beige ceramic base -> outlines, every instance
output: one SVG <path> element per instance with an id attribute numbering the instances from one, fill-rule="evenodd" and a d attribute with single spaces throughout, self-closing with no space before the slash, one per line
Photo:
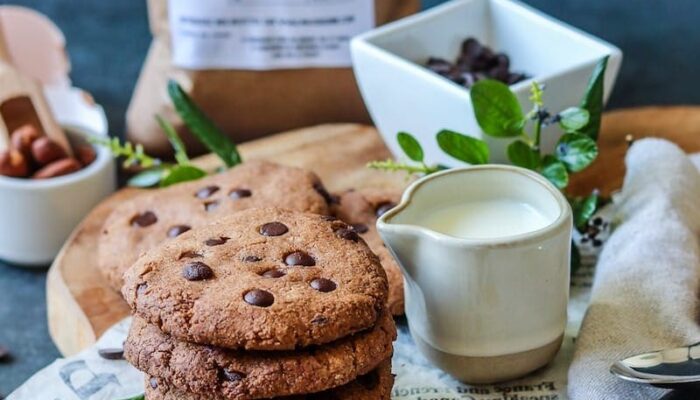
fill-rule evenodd
<path id="1" fill-rule="evenodd" d="M 417 346 L 423 355 L 436 366 L 462 382 L 473 384 L 485 384 L 505 381 L 521 377 L 546 365 L 552 360 L 558 351 L 563 341 L 563 335 L 551 342 L 541 347 L 523 352 L 491 357 L 481 357 L 459 356 L 445 353 L 432 347 L 416 335 L 412 335 Z"/>

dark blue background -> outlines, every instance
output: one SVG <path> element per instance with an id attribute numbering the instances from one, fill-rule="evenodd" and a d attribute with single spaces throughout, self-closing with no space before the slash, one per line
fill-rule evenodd
<path id="1" fill-rule="evenodd" d="M 700 64 L 700 3 L 696 0 L 525 0 L 530 4 L 573 25 L 616 44 L 626 53 L 623 67 L 609 107 L 614 108 L 653 104 L 696 104 L 700 102 L 700 86 L 696 81 Z M 107 111 L 112 133 L 122 133 L 124 113 L 150 40 L 144 0 L 28 0 L 4 1 L 0 4 L 18 4 L 35 8 L 50 16 L 65 33 L 73 66 L 72 77 L 75 85 L 91 92 Z M 7 394 L 39 369 L 49 363 L 59 355 L 48 336 L 45 312 L 45 274 L 14 268 L 0 263 L 0 344 L 10 347 L 16 359 L 8 364 L 0 364 L 0 394 Z M 425 0 L 426 7 L 442 1 Z"/>

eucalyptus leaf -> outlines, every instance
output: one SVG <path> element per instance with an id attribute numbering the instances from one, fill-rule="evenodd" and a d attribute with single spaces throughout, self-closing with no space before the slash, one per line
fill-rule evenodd
<path id="1" fill-rule="evenodd" d="M 556 158 L 565 164 L 567 169 L 572 172 L 578 172 L 589 166 L 596 158 L 598 154 L 598 149 L 595 141 L 589 137 L 583 134 L 573 133 L 562 135 L 556 147 Z"/>
<path id="2" fill-rule="evenodd" d="M 184 165 L 189 164 L 189 159 L 186 151 L 186 147 L 170 122 L 167 121 L 158 115 L 155 116 L 155 117 L 160 127 L 163 131 L 167 137 L 173 148 L 175 153 L 175 158 L 178 164 Z"/>
<path id="3" fill-rule="evenodd" d="M 569 182 L 569 175 L 564 163 L 549 155 L 544 157 L 542 169 L 540 173 L 559 189 L 563 189 L 567 187 Z"/>
<path id="4" fill-rule="evenodd" d="M 603 106 L 605 72 L 607 67 L 608 59 L 607 56 L 600 60 L 594 69 L 580 107 L 588 111 L 590 115 L 588 124 L 583 128 L 578 131 L 583 134 L 595 140 L 597 140 L 601 125 Z"/>
<path id="5" fill-rule="evenodd" d="M 145 170 L 137 174 L 132 177 L 127 181 L 127 185 L 133 187 L 147 188 L 156 186 L 160 183 L 165 173 L 163 168 L 158 167 Z"/>
<path id="6" fill-rule="evenodd" d="M 584 198 L 575 199 L 572 203 L 572 207 L 575 226 L 580 230 L 584 228 L 590 219 L 595 213 L 598 208 L 599 195 L 596 193 L 592 193 L 592 194 Z"/>
<path id="7" fill-rule="evenodd" d="M 161 187 L 166 187 L 175 184 L 199 179 L 207 175 L 206 172 L 192 165 L 177 165 L 166 171 L 166 172 L 160 184 Z"/>
<path id="8" fill-rule="evenodd" d="M 242 160 L 235 143 L 222 132 L 204 113 L 192 100 L 176 81 L 170 80 L 168 83 L 168 92 L 177 112 L 190 130 L 198 140 L 214 153 L 229 167 L 241 164 Z"/>
<path id="9" fill-rule="evenodd" d="M 447 130 L 442 130 L 436 136 L 439 147 L 447 154 L 461 161 L 474 165 L 488 163 L 489 159 L 489 150 L 488 146 L 484 141 L 455 132 Z"/>
<path id="10" fill-rule="evenodd" d="M 406 155 L 412 160 L 418 162 L 423 162 L 424 158 L 424 153 L 422 147 L 415 137 L 408 133 L 404 132 L 399 132 L 397 135 L 397 140 L 400 146 Z"/>
<path id="11" fill-rule="evenodd" d="M 470 88 L 470 93 L 474 111 L 478 124 L 485 133 L 491 136 L 498 137 L 515 137 L 521 134 L 525 118 L 517 98 L 511 91 L 507 85 L 499 81 L 487 79 L 476 83 Z"/>
<path id="12" fill-rule="evenodd" d="M 531 147 L 526 143 L 520 140 L 516 140 L 509 145 L 507 149 L 507 154 L 509 159 L 514 165 L 533 170 L 538 170 L 541 161 L 539 152 Z"/>
<path id="13" fill-rule="evenodd" d="M 570 133 L 574 133 L 583 128 L 589 123 L 590 115 L 588 111 L 584 109 L 577 107 L 571 107 L 559 113 L 559 123 L 564 132 Z"/>

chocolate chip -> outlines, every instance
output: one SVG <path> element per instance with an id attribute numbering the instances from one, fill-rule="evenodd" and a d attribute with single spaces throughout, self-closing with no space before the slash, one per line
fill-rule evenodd
<path id="1" fill-rule="evenodd" d="M 191 228 L 190 226 L 186 225 L 177 225 L 170 228 L 167 233 L 168 237 L 173 238 L 178 236 L 190 230 Z"/>
<path id="2" fill-rule="evenodd" d="M 250 190 L 246 189 L 242 189 L 238 188 L 240 189 L 234 189 L 229 193 L 229 197 L 234 200 L 248 197 L 252 196 L 252 192 Z"/>
<path id="3" fill-rule="evenodd" d="M 321 182 L 317 182 L 313 184 L 313 188 L 323 197 L 327 204 L 335 204 L 339 203 L 339 199 L 338 196 L 331 195 L 326 189 Z"/>
<path id="4" fill-rule="evenodd" d="M 265 236 L 280 236 L 288 232 L 288 227 L 280 222 L 272 222 L 262 225 L 259 229 L 259 233 Z"/>
<path id="5" fill-rule="evenodd" d="M 341 238 L 346 240 L 350 240 L 355 242 L 359 241 L 359 235 L 354 230 L 345 228 L 342 228 L 335 231 L 336 235 Z"/>
<path id="6" fill-rule="evenodd" d="M 139 214 L 131 218 L 130 224 L 133 226 L 146 227 L 155 224 L 158 220 L 155 214 L 150 211 L 146 211 L 146 212 Z"/>
<path id="7" fill-rule="evenodd" d="M 321 218 L 322 220 L 327 221 L 333 221 L 337 220 L 337 217 L 329 215 L 322 215 Z"/>
<path id="8" fill-rule="evenodd" d="M 296 251 L 287 255 L 284 260 L 286 265 L 293 266 L 314 266 L 316 263 L 314 258 L 308 254 L 302 251 Z"/>
<path id="9" fill-rule="evenodd" d="M 206 211 L 209 212 L 216 210 L 219 206 L 221 204 L 217 201 L 212 201 L 210 202 L 205 202 L 204 205 Z"/>
<path id="10" fill-rule="evenodd" d="M 314 289 L 324 293 L 331 292 L 335 290 L 337 286 L 334 282 L 328 279 L 322 278 L 318 278 L 311 281 L 310 286 Z"/>
<path id="11" fill-rule="evenodd" d="M 312 324 L 320 325 L 324 325 L 329 322 L 328 318 L 322 315 L 316 315 L 311 321 Z"/>
<path id="12" fill-rule="evenodd" d="M 204 199 L 208 198 L 218 191 L 219 191 L 219 187 L 217 186 L 208 186 L 198 190 L 195 194 L 196 198 Z"/>
<path id="13" fill-rule="evenodd" d="M 356 224 L 352 224 L 351 226 L 354 231 L 361 234 L 364 233 L 368 232 L 369 229 L 367 225 L 365 224 L 360 223 Z"/>
<path id="14" fill-rule="evenodd" d="M 377 217 L 380 217 L 387 212 L 396 206 L 396 204 L 392 202 L 383 202 L 376 207 L 375 213 Z"/>
<path id="15" fill-rule="evenodd" d="M 181 253 L 178 259 L 189 258 L 199 258 L 203 255 L 194 251 L 186 251 L 182 253 Z"/>
<path id="16" fill-rule="evenodd" d="M 286 275 L 287 274 L 283 271 L 276 269 L 270 269 L 272 270 L 265 271 L 262 275 L 263 277 L 270 278 L 280 278 Z"/>
<path id="17" fill-rule="evenodd" d="M 196 262 L 188 263 L 184 268 L 182 272 L 182 276 L 186 279 L 190 281 L 198 281 L 213 278 L 214 274 L 213 270 L 206 264 L 202 262 Z"/>
<path id="18" fill-rule="evenodd" d="M 222 236 L 223 237 L 207 239 L 204 243 L 206 246 L 210 246 L 210 247 L 222 245 L 226 243 L 230 238 Z"/>
<path id="19" fill-rule="evenodd" d="M 357 380 L 364 388 L 368 390 L 372 390 L 376 388 L 379 384 L 379 377 L 376 371 L 373 371 L 369 373 L 358 377 Z"/>
<path id="20" fill-rule="evenodd" d="M 267 307 L 271 306 L 274 302 L 274 297 L 271 293 L 264 290 L 254 289 L 249 291 L 244 294 L 244 301 L 249 304 L 260 307 Z"/>
<path id="21" fill-rule="evenodd" d="M 262 260 L 260 257 L 253 255 L 247 255 L 249 256 L 245 256 L 243 259 L 244 262 L 258 262 Z"/>
<path id="22" fill-rule="evenodd" d="M 221 368 L 219 372 L 219 378 L 224 381 L 232 382 L 236 382 L 240 381 L 245 378 L 246 375 L 244 373 L 233 370 L 225 369 L 226 368 Z"/>
<path id="23" fill-rule="evenodd" d="M 151 377 L 149 381 L 149 385 L 154 389 L 157 389 L 158 385 L 158 383 L 157 378 L 153 377 Z"/>
<path id="24" fill-rule="evenodd" d="M 119 348 L 106 348 L 104 349 L 98 349 L 98 353 L 101 358 L 109 360 L 123 360 L 124 358 L 124 350 Z"/>

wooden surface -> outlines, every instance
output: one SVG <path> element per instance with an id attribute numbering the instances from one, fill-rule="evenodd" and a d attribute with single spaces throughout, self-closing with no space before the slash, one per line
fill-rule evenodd
<path id="1" fill-rule="evenodd" d="M 128 315 L 128 308 L 118 294 L 110 290 L 96 268 L 96 239 L 102 222 L 113 206 L 137 192 L 133 190 L 123 190 L 106 200 L 88 215 L 66 244 L 49 271 L 47 290 L 49 328 L 56 345 L 64 355 L 74 354 L 94 343 L 97 337 L 113 324 Z M 388 158 L 389 154 L 374 128 L 355 125 L 327 125 L 290 132 L 240 145 L 244 159 L 260 158 L 313 170 L 321 177 L 331 191 L 355 187 L 389 186 L 399 188 L 407 184 L 404 174 L 390 174 L 369 170 L 363 166 L 369 161 Z M 599 158 L 590 169 L 580 174 L 572 181 L 571 190 L 578 194 L 587 194 L 596 188 L 607 194 L 619 188 L 624 176 L 623 158 L 627 147 L 625 136 L 631 134 L 637 139 L 648 136 L 666 137 L 677 143 L 687 151 L 700 151 L 700 107 L 675 107 L 633 109 L 607 113 L 603 121 L 603 130 L 599 143 L 601 149 Z M 204 167 L 213 168 L 218 164 L 215 157 L 207 156 L 197 161 Z"/>

